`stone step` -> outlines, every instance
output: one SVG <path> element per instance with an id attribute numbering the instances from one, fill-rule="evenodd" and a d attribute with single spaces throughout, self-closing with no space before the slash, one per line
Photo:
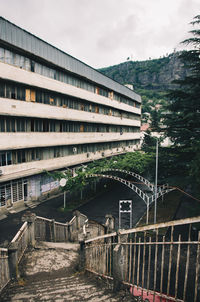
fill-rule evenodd
<path id="1" fill-rule="evenodd" d="M 32 203 L 34 202 L 28 202 L 25 204 L 27 208 L 33 209 L 33 208 L 37 207 L 38 203 L 34 203 L 36 202 Z"/>
<path id="2" fill-rule="evenodd" d="M 59 243 L 41 242 L 36 244 L 35 248 L 25 253 L 22 263 L 20 264 L 19 271 L 24 272 L 24 274 L 18 282 L 12 282 L 3 292 L 0 298 L 1 302 L 65 302 L 73 301 L 76 302 L 88 301 L 95 302 L 108 301 L 113 302 L 132 301 L 127 294 L 114 293 L 111 288 L 106 288 L 104 283 L 100 282 L 96 283 L 97 279 L 94 275 L 87 275 L 82 272 L 78 272 L 77 270 L 79 259 L 79 244 L 69 243 Z"/>
<path id="3" fill-rule="evenodd" d="M 14 282 L 9 288 L 9 292 L 8 290 L 5 296 L 4 293 L 1 298 L 1 302 L 19 302 L 54 301 L 56 302 L 73 301 L 77 302 L 86 301 L 98 302 L 103 301 L 117 302 L 122 301 L 132 301 L 127 299 L 123 299 L 122 295 L 117 294 L 113 293 L 111 289 L 107 289 L 98 286 L 92 282 L 91 278 L 87 278 L 82 274 L 79 273 L 72 276 L 53 279 L 40 281 L 28 281 L 22 286 Z"/>

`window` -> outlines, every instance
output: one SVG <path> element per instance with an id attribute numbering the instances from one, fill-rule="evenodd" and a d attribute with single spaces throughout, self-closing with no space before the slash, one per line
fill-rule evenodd
<path id="1" fill-rule="evenodd" d="M 11 165 L 12 163 L 11 157 L 12 155 L 11 151 L 6 151 L 8 152 L 1 152 L 0 155 L 0 166 L 2 166 Z"/>
<path id="2" fill-rule="evenodd" d="M 31 93 L 30 89 L 26 89 L 25 96 L 25 100 L 29 102 L 31 101 Z"/>
<path id="3" fill-rule="evenodd" d="M 0 117 L 0 132 L 5 132 L 5 119 L 2 117 Z"/>
<path id="4" fill-rule="evenodd" d="M 2 82 L 0 82 L 0 97 L 5 97 L 5 84 Z"/>
<path id="5" fill-rule="evenodd" d="M 35 62 L 33 61 L 31 61 L 31 71 L 34 72 L 35 70 Z"/>
<path id="6" fill-rule="evenodd" d="M 84 125 L 82 123 L 80 126 L 80 132 L 84 132 Z"/>
<path id="7" fill-rule="evenodd" d="M 35 102 L 36 98 L 35 91 L 33 90 L 31 90 L 30 94 L 30 98 L 31 102 Z"/>

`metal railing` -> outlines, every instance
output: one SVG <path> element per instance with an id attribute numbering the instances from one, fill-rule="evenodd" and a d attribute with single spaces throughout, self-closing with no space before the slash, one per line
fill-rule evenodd
<path id="1" fill-rule="evenodd" d="M 126 230 L 122 230 L 118 233 L 109 234 L 85 241 L 86 269 L 90 271 L 124 283 L 130 286 L 130 291 L 136 296 L 141 296 L 143 300 L 150 301 L 182 301 L 195 302 L 200 301 L 200 289 L 199 285 L 200 279 L 200 232 L 196 230 L 200 229 L 200 217 L 190 218 Z"/>
<path id="2" fill-rule="evenodd" d="M 101 169 L 101 172 L 105 172 L 108 171 L 113 172 L 111 171 L 117 172 L 124 173 L 132 176 L 136 178 L 142 182 L 152 191 L 154 191 L 154 185 L 151 183 L 146 179 L 142 176 L 134 172 L 121 169 L 110 168 L 108 169 Z"/>
<path id="3" fill-rule="evenodd" d="M 10 276 L 8 260 L 8 249 L 2 248 L 0 248 L 0 291 L 7 285 L 10 280 Z"/>
<path id="4" fill-rule="evenodd" d="M 149 208 L 152 203 L 160 197 L 163 196 L 171 191 L 175 190 L 175 188 L 171 188 L 167 186 L 169 185 L 164 185 L 160 186 L 155 194 L 153 194 L 149 195 L 144 192 L 135 185 L 132 182 L 125 179 L 121 178 L 117 176 L 101 174 L 88 174 L 86 177 L 88 178 L 99 177 L 111 179 L 118 181 L 123 184 L 130 188 L 132 190 L 143 200 L 146 205 L 146 224 L 148 224 L 149 220 Z"/>

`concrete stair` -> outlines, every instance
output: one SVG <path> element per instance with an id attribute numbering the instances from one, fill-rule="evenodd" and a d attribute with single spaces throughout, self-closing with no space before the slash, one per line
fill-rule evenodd
<path id="1" fill-rule="evenodd" d="M 79 302 L 83 301 L 100 302 L 108 301 L 112 302 L 123 301 L 133 301 L 131 300 L 127 300 L 127 297 L 124 292 L 122 293 L 114 294 L 111 290 L 102 288 L 97 286 L 94 282 L 95 281 L 80 274 L 76 274 L 71 276 L 45 280 L 36 280 L 21 286 L 15 283 L 9 287 L 9 291 L 3 294 L 0 301 L 3 302 L 11 301 L 12 302 L 25 302 L 48 301 L 62 302 L 65 301 L 74 301 Z"/>
<path id="2" fill-rule="evenodd" d="M 111 286 L 105 286 L 106 284 L 96 276 L 77 271 L 79 251 L 79 245 L 75 244 L 53 243 L 44 243 L 26 253 L 21 265 L 21 271 L 24 271 L 22 277 L 17 281 L 13 282 L 5 289 L 0 297 L 0 302 L 38 302 L 42 301 L 57 302 L 65 302 L 72 301 L 76 302 L 89 301 L 93 302 L 108 301 L 112 302 L 133 301 L 133 296 L 130 296 L 128 292 L 123 291 L 116 293 L 112 291 Z"/>

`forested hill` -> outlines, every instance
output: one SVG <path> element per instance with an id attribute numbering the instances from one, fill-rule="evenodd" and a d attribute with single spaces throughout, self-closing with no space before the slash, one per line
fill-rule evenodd
<path id="1" fill-rule="evenodd" d="M 122 84 L 132 84 L 135 91 L 142 89 L 162 91 L 163 92 L 173 87 L 171 82 L 176 79 L 183 79 L 186 74 L 183 64 L 178 57 L 180 53 L 176 52 L 165 57 L 157 59 L 142 61 L 127 61 L 121 64 L 99 69 L 99 71 L 109 77 Z"/>

